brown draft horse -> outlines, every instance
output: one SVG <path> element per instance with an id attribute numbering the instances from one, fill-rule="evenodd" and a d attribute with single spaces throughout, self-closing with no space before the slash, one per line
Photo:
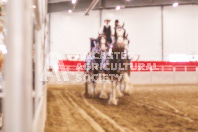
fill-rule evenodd
<path id="1" fill-rule="evenodd" d="M 123 93 L 121 92 L 128 93 L 130 92 L 128 87 L 130 72 L 130 59 L 129 59 L 127 54 L 128 50 L 126 47 L 125 40 L 128 40 L 125 34 L 126 32 L 124 28 L 124 24 L 123 26 L 119 26 L 116 28 L 115 41 L 114 45 L 112 49 L 112 59 L 109 60 L 110 66 L 109 75 L 113 75 L 115 76 L 111 77 L 111 94 L 108 103 L 110 104 L 117 105 L 118 99 L 118 97 L 122 97 L 123 95 Z M 127 50 L 127 52 L 125 51 Z"/>

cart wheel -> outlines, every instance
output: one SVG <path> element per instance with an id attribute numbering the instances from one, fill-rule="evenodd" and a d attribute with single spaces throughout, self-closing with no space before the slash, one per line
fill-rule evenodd
<path id="1" fill-rule="evenodd" d="M 88 82 L 85 82 L 85 96 L 88 97 Z"/>

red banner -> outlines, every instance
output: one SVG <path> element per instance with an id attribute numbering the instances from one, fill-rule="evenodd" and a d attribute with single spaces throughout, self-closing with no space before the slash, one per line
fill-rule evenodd
<path id="1" fill-rule="evenodd" d="M 198 71 L 198 62 L 175 62 L 157 61 L 134 61 L 136 62 L 131 62 L 131 72 L 164 72 L 175 72 L 173 71 L 180 72 L 193 72 Z M 60 60 L 59 63 L 59 71 L 84 71 L 84 66 L 85 62 L 83 61 L 76 61 Z"/>

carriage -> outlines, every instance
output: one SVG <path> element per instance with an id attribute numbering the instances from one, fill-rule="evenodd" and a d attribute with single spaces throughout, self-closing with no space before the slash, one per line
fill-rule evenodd
<path id="1" fill-rule="evenodd" d="M 96 39 L 91 38 L 91 47 L 90 51 L 87 55 L 85 62 L 86 67 L 85 70 L 85 75 L 87 80 L 85 82 L 85 95 L 89 97 L 89 96 L 93 97 L 97 96 L 96 89 L 96 82 L 101 74 L 108 78 L 111 82 L 111 86 L 112 88 L 108 103 L 111 104 L 117 105 L 117 103 L 118 97 L 122 97 L 125 93 L 129 93 L 128 87 L 130 72 L 130 59 L 128 55 L 128 48 L 129 44 L 128 35 L 126 35 L 126 30 L 124 29 L 124 25 L 122 26 L 118 26 L 115 33 L 114 37 L 114 41 L 112 43 L 108 43 L 105 35 L 103 34 L 99 34 L 98 38 Z M 101 98 L 103 98 L 103 95 L 105 87 L 105 82 L 104 82 L 99 96 Z M 91 96 L 89 93 L 89 87 L 91 84 Z M 102 81 L 108 80 L 102 76 L 102 77 Z"/>

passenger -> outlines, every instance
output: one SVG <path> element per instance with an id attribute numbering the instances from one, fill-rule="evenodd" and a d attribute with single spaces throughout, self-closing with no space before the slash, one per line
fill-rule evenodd
<path id="1" fill-rule="evenodd" d="M 115 25 L 114 29 L 112 33 L 113 38 L 113 42 L 115 42 L 115 39 L 116 29 L 119 25 L 119 20 L 117 20 L 119 19 L 115 20 Z"/>
<path id="2" fill-rule="evenodd" d="M 115 20 L 115 29 L 118 25 L 119 27 L 119 20 Z"/>

